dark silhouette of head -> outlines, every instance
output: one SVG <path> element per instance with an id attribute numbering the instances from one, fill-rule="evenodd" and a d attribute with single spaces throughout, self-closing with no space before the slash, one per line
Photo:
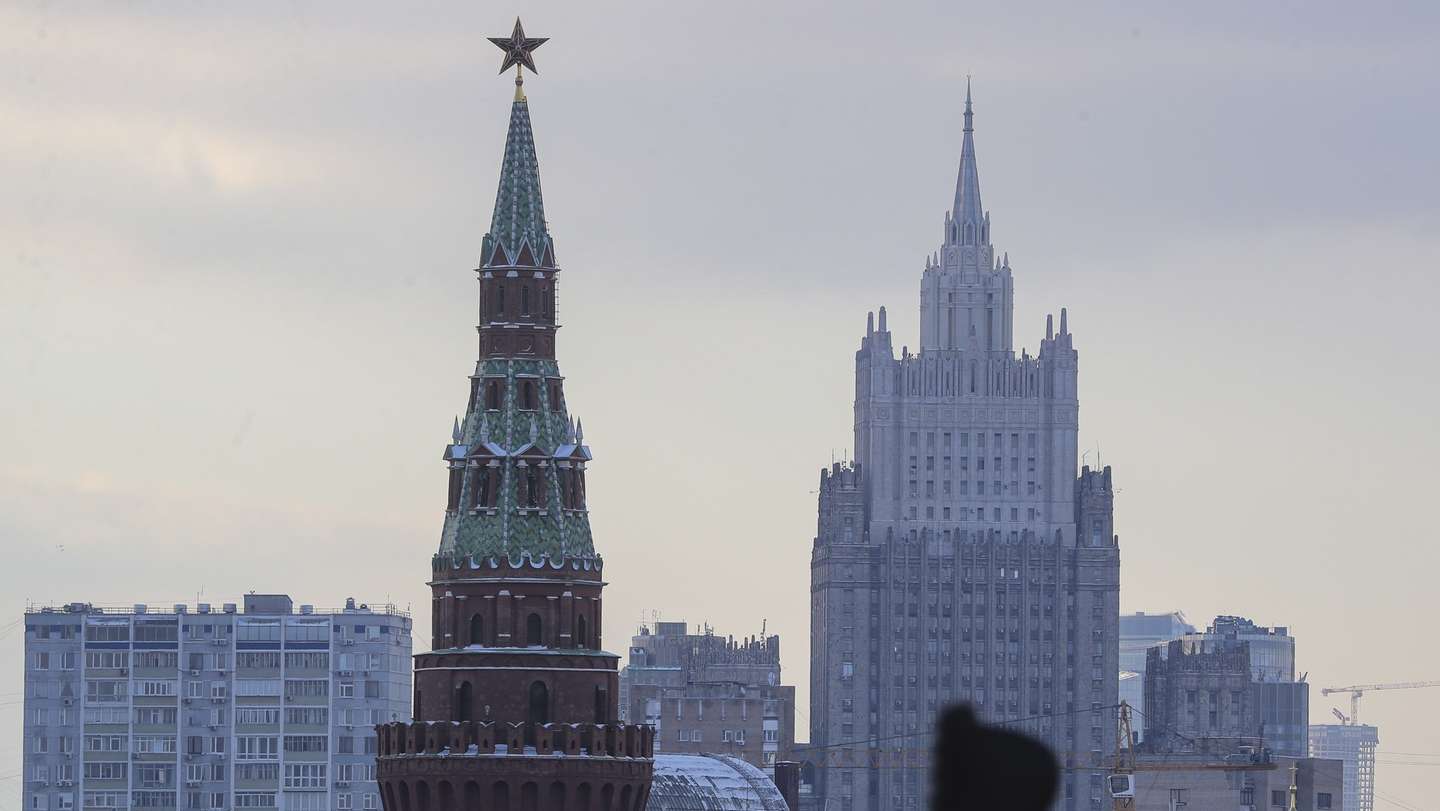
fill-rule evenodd
<path id="1" fill-rule="evenodd" d="M 1005 809 L 1009 811 L 1046 811 L 1055 797 L 1059 781 L 1059 764 L 1047 747 L 1026 736 L 1005 730 L 980 725 L 969 706 L 956 706 L 945 711 L 939 722 L 934 767 L 934 790 L 931 807 L 935 811 L 967 811 L 982 809 Z"/>

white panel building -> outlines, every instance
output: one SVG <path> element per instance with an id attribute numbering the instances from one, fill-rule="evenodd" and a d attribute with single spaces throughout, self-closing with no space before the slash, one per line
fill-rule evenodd
<path id="1" fill-rule="evenodd" d="M 317 611 L 307 604 L 296 610 L 288 595 L 250 595 L 239 605 L 179 604 L 160 610 L 144 605 L 108 609 L 87 603 L 32 608 L 25 614 L 23 809 L 59 811 L 70 809 L 207 809 L 283 808 L 292 811 L 364 810 L 381 808 L 375 781 L 375 723 L 409 718 L 412 643 L 410 617 L 392 606 L 374 609 L 349 599 L 344 609 Z"/>

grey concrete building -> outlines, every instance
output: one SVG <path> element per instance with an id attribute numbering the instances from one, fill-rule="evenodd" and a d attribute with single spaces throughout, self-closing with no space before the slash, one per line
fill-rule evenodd
<path id="1" fill-rule="evenodd" d="M 1118 662 L 1120 684 L 1118 697 L 1133 708 L 1143 711 L 1143 678 L 1147 653 L 1150 648 L 1195 632 L 1196 628 L 1188 622 L 1182 613 L 1177 611 L 1160 614 L 1142 612 L 1120 615 L 1119 620 Z"/>
<path id="2" fill-rule="evenodd" d="M 833 465 L 820 476 L 817 533 L 812 554 L 811 745 L 807 750 L 822 808 L 919 810 L 925 806 L 931 728 L 940 708 L 968 701 L 982 718 L 1034 734 L 1054 749 L 1066 767 L 1059 809 L 1092 809 L 1107 801 L 1103 767 L 1115 744 L 1119 555 L 1113 520 L 1113 483 L 1110 469 L 1077 471 L 1077 354 L 1065 311 L 1048 322 L 1036 356 L 1015 347 L 1013 269 L 991 244 L 990 219 L 981 204 L 969 96 L 954 207 L 944 218 L 941 248 L 923 261 L 919 350 L 895 350 L 884 307 L 868 321 L 856 358 L 854 463 Z"/>
<path id="3" fill-rule="evenodd" d="M 1204 633 L 1190 635 L 1198 638 L 1239 640 L 1248 643 L 1252 679 L 1257 682 L 1291 682 L 1295 680 L 1295 641 L 1285 626 L 1266 627 L 1257 625 L 1248 618 L 1236 616 L 1218 616 Z"/>
<path id="4" fill-rule="evenodd" d="M 621 720 L 652 725 L 656 752 L 724 755 L 739 758 L 773 776 L 775 762 L 789 760 L 794 744 L 795 688 L 781 683 L 780 640 L 776 634 L 739 640 L 715 635 L 708 627 L 698 633 L 690 633 L 685 622 L 657 622 L 654 628 L 644 627 L 632 638 L 627 665 L 620 673 Z"/>
<path id="5" fill-rule="evenodd" d="M 1369 724 L 1339 724 L 1315 725 L 1309 728 L 1311 757 L 1337 759 L 1343 763 L 1343 789 L 1345 808 L 1355 811 L 1374 811 L 1375 752 L 1378 745 L 1378 728 Z"/>
<path id="6" fill-rule="evenodd" d="M 1245 746 L 1255 750 L 1263 748 L 1251 684 L 1248 643 L 1234 640 L 1186 637 L 1149 650 L 1145 672 L 1143 749 L 1147 752 L 1172 754 L 1204 751 L 1227 755 Z"/>
<path id="7" fill-rule="evenodd" d="M 1204 632 L 1185 635 L 1186 640 L 1243 642 L 1248 651 L 1251 684 L 1250 691 L 1257 727 L 1253 734 L 1259 737 L 1265 747 L 1277 755 L 1304 757 L 1309 753 L 1309 684 L 1296 678 L 1295 664 L 1296 642 L 1285 626 L 1266 627 L 1257 625 L 1247 617 L 1219 616 Z"/>
<path id="8" fill-rule="evenodd" d="M 250 594 L 240 604 L 106 607 L 85 603 L 31 608 L 25 616 L 23 807 L 27 809 L 215 809 L 282 808 L 292 811 L 366 811 L 382 807 L 375 781 L 375 723 L 408 718 L 411 674 L 411 620 L 393 607 L 372 608 L 349 601 L 343 609 L 317 610 L 306 604 L 296 608 L 288 596 Z"/>
<path id="9" fill-rule="evenodd" d="M 1292 808 L 1290 801 L 1293 790 L 1295 811 L 1339 811 L 1353 807 L 1345 804 L 1342 787 L 1342 763 L 1333 759 L 1275 757 L 1259 763 L 1244 763 L 1233 757 L 1223 759 L 1207 755 L 1168 755 L 1142 757 L 1137 766 L 1133 811 L 1279 811 Z"/>

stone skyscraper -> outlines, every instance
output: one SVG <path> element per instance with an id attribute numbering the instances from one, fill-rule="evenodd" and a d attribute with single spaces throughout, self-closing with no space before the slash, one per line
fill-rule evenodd
<path id="1" fill-rule="evenodd" d="M 953 208 L 945 217 L 941 248 L 925 260 L 921 281 L 920 350 L 896 355 L 884 308 L 870 318 L 856 358 L 854 462 L 821 472 L 818 529 L 812 560 L 812 743 L 824 809 L 922 809 L 928 792 L 929 734 L 938 710 L 951 703 L 971 702 L 982 719 L 1032 734 L 1052 747 L 1065 767 L 1057 808 L 1072 811 L 1108 803 L 1101 766 L 1115 748 L 1119 562 L 1111 471 L 1077 470 L 1077 352 L 1062 308 L 1057 332 L 1050 318 L 1036 356 L 1014 348 L 1012 271 L 1007 257 L 996 258 L 989 214 L 982 209 L 970 97 L 967 90 L 960 170 Z"/>

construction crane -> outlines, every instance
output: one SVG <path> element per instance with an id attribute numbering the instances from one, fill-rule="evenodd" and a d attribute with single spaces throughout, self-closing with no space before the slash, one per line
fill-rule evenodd
<path id="1" fill-rule="evenodd" d="M 1423 681 L 1419 682 L 1377 684 L 1355 685 L 1345 687 L 1327 688 L 1322 689 L 1322 695 L 1327 696 L 1338 693 L 1349 693 L 1351 698 L 1351 711 L 1347 721 L 1337 710 L 1337 714 L 1342 716 L 1342 723 L 1349 725 L 1359 725 L 1359 704 L 1361 696 L 1365 693 L 1371 691 L 1440 687 L 1440 681 Z"/>

